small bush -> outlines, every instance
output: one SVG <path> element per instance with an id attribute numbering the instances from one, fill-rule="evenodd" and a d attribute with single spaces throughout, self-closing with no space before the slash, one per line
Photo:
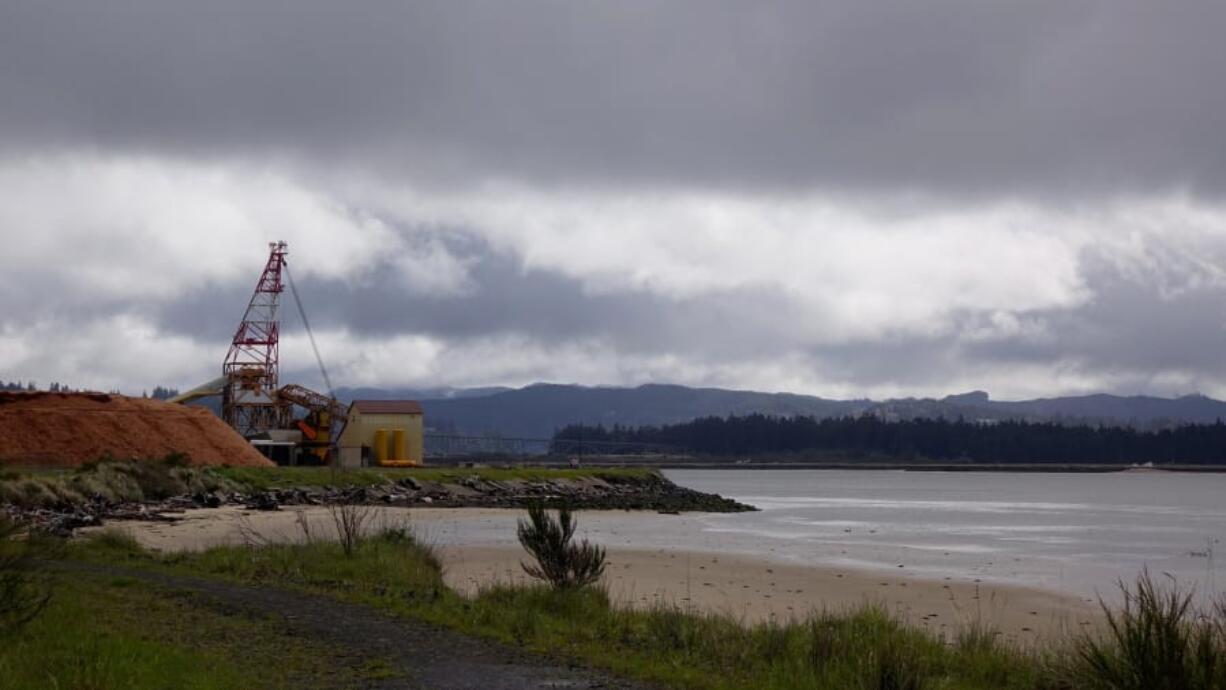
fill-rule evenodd
<path id="1" fill-rule="evenodd" d="M 547 582 L 556 589 L 565 589 L 588 586 L 597 582 L 603 574 L 606 563 L 606 554 L 603 547 L 591 544 L 585 539 L 577 544 L 573 543 L 573 536 L 577 525 L 569 507 L 560 507 L 556 521 L 550 517 L 544 507 L 538 504 L 528 508 L 528 520 L 518 520 L 517 536 L 520 543 L 535 560 L 535 565 L 521 564 L 525 572 L 530 576 Z"/>
<path id="2" fill-rule="evenodd" d="M 42 545 L 37 535 L 22 535 L 22 529 L 15 523 L 0 516 L 0 639 L 15 633 L 40 614 L 49 602 L 51 596 L 49 579 L 37 568 Z"/>

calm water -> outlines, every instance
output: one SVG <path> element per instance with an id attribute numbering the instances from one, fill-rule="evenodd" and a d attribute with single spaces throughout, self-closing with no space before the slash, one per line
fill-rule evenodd
<path id="1" fill-rule="evenodd" d="M 1131 579 L 1145 566 L 1153 573 L 1166 573 L 1205 592 L 1226 589 L 1226 578 L 1216 572 L 1226 561 L 1226 475 L 1152 472 L 1096 474 L 781 470 L 678 470 L 665 473 L 678 484 L 735 498 L 763 509 L 760 513 L 698 516 L 701 535 L 695 547 L 760 553 L 797 562 L 904 570 L 922 576 L 957 576 L 1030 585 L 1090 595 L 1097 591 L 1107 594 L 1117 578 Z"/>

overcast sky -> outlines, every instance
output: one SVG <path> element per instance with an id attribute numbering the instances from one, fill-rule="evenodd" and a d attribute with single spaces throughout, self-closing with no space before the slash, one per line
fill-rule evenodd
<path id="1" fill-rule="evenodd" d="M 387 386 L 521 385 L 536 381 L 629 385 L 662 382 L 809 393 L 830 397 L 940 395 L 980 388 L 1004 399 L 1089 392 L 1226 395 L 1226 3 L 1209 0 L 854 0 L 778 2 L 755 0 L 337 2 L 0 0 L 0 377 L 136 392 L 159 384 L 186 387 L 215 376 L 267 254 L 267 241 L 282 239 L 335 384 Z M 299 317 L 286 304 L 282 378 L 319 385 Z"/>

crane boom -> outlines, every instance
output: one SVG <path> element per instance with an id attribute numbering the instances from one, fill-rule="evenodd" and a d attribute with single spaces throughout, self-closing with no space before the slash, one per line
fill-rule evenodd
<path id="1" fill-rule="evenodd" d="M 277 394 L 280 399 L 288 403 L 292 403 L 309 411 L 324 411 L 328 412 L 338 419 L 344 418 L 347 409 L 333 398 L 311 390 L 303 386 L 295 384 L 287 384 L 279 389 Z"/>

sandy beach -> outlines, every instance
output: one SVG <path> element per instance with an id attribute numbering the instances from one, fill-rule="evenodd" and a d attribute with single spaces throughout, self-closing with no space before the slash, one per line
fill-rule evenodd
<path id="1" fill-rule="evenodd" d="M 789 565 L 768 560 L 690 551 L 610 549 L 605 581 L 613 599 L 623 605 L 646 606 L 664 603 L 732 616 L 748 623 L 799 618 L 818 610 L 839 611 L 865 602 L 881 604 L 908 623 L 944 633 L 978 622 L 998 630 L 1008 638 L 1023 641 L 1073 630 L 1096 620 L 1096 609 L 1084 601 L 1055 593 L 1018 587 L 949 581 L 936 581 L 902 575 L 889 575 L 858 570 Z M 468 595 L 493 582 L 528 582 L 520 566 L 524 551 L 510 547 L 451 546 L 442 548 L 448 584 Z"/>
<path id="2" fill-rule="evenodd" d="M 675 605 L 705 612 L 726 614 L 747 623 L 798 618 L 818 610 L 841 610 L 867 602 L 879 604 L 913 625 L 947 634 L 979 622 L 999 631 L 1005 638 L 1025 643 L 1079 629 L 1098 620 L 1097 606 L 1085 598 L 1039 589 L 953 577 L 931 578 L 908 573 L 904 562 L 892 571 L 793 564 L 785 556 L 729 553 L 688 537 L 685 517 L 615 511 L 591 511 L 580 514 L 581 534 L 606 545 L 610 559 L 604 582 L 615 602 L 627 606 Z M 515 541 L 514 525 L 521 512 L 492 509 L 415 509 L 379 508 L 372 522 L 376 526 L 409 525 L 421 538 L 438 546 L 449 586 L 470 596 L 489 584 L 527 582 L 520 564 L 525 554 Z M 326 538 L 333 530 L 327 508 L 308 508 L 266 512 L 224 508 L 189 511 L 173 523 L 144 522 L 116 523 L 148 547 L 168 552 L 239 543 L 252 535 L 271 540 L 300 540 L 304 535 L 299 523 L 304 518 L 317 538 Z M 645 542 L 660 541 L 637 538 L 649 531 L 688 548 L 642 547 Z"/>

